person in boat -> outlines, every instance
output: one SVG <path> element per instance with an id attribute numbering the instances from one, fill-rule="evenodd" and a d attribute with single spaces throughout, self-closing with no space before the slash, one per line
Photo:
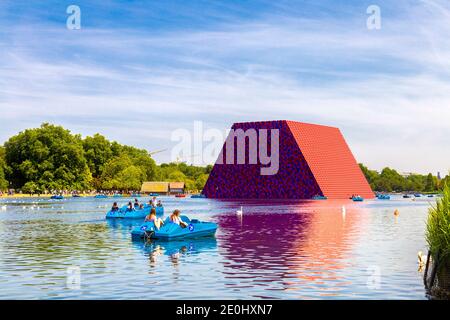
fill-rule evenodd
<path id="1" fill-rule="evenodd" d="M 128 203 L 127 211 L 134 211 L 135 210 L 133 205 L 131 201 Z"/>
<path id="2" fill-rule="evenodd" d="M 151 203 L 152 207 L 156 207 L 157 205 L 157 200 L 155 196 L 154 196 L 151 201 Z"/>
<path id="3" fill-rule="evenodd" d="M 139 210 L 143 210 L 144 208 L 144 204 L 140 204 L 139 206 Z"/>
<path id="4" fill-rule="evenodd" d="M 184 228 L 188 226 L 188 224 L 187 223 L 182 221 L 180 217 L 180 210 L 176 209 L 176 211 L 175 209 L 170 217 L 170 221 L 173 223 L 177 224 L 181 227 Z"/>
<path id="5" fill-rule="evenodd" d="M 134 201 L 134 206 L 135 208 L 139 208 L 140 205 L 138 200 L 136 197 Z"/>
<path id="6" fill-rule="evenodd" d="M 162 201 L 160 200 L 158 200 L 157 205 L 157 207 L 162 207 L 163 205 L 162 206 Z"/>
<path id="7" fill-rule="evenodd" d="M 120 210 L 119 209 L 117 202 L 114 202 L 112 207 L 111 210 L 113 212 Z"/>
<path id="8" fill-rule="evenodd" d="M 148 222 L 153 221 L 156 228 L 159 229 L 164 223 L 161 218 L 156 217 L 156 212 L 155 208 L 152 208 L 149 214 L 149 215 L 146 216 L 145 221 L 146 222 Z"/>

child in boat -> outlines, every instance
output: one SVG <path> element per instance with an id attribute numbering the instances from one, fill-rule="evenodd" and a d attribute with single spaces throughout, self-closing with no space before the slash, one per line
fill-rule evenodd
<path id="1" fill-rule="evenodd" d="M 114 202 L 112 207 L 111 210 L 113 212 L 120 210 L 119 209 L 117 202 Z"/>
<path id="2" fill-rule="evenodd" d="M 188 224 L 182 221 L 180 217 L 180 210 L 176 209 L 176 211 L 175 209 L 170 217 L 170 220 L 174 223 L 180 225 L 180 227 L 184 228 L 187 227 Z"/>
<path id="3" fill-rule="evenodd" d="M 135 208 L 139 208 L 140 205 L 138 200 L 139 199 L 135 198 L 134 206 Z"/>
<path id="4" fill-rule="evenodd" d="M 140 210 L 144 209 L 144 205 L 142 204 L 139 205 L 139 210 Z"/>
<path id="5" fill-rule="evenodd" d="M 156 228 L 159 229 L 164 223 L 162 220 L 162 219 L 156 217 L 156 212 L 155 208 L 152 208 L 149 214 L 149 215 L 146 216 L 145 221 L 146 222 L 153 221 Z"/>

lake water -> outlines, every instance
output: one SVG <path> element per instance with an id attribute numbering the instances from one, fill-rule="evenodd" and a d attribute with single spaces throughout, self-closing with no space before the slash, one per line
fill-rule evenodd
<path id="1" fill-rule="evenodd" d="M 166 214 L 177 207 L 189 217 L 217 223 L 219 227 L 215 237 L 181 241 L 144 243 L 131 241 L 130 230 L 140 222 L 106 221 L 104 217 L 114 199 L 72 198 L 64 200 L 54 200 L 33 198 L 0 200 L 0 206 L 7 206 L 0 213 L 0 299 L 237 299 L 426 299 L 422 278 L 422 273 L 418 272 L 417 251 L 427 252 L 424 234 L 428 206 L 436 200 L 430 198 L 377 200 L 354 203 L 350 201 L 278 201 L 267 203 L 256 201 L 221 201 L 206 199 L 182 199 L 161 197 L 165 205 Z M 245 211 L 241 219 L 235 212 L 242 204 Z M 397 218 L 393 213 L 396 208 L 401 212 Z M 78 269 L 80 276 L 79 287 L 77 280 Z M 345 216 L 342 212 L 343 204 L 346 209 Z"/>

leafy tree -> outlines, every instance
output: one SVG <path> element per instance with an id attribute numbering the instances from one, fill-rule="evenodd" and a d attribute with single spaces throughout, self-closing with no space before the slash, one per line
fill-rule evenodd
<path id="1" fill-rule="evenodd" d="M 376 189 L 376 180 L 378 179 L 379 175 L 377 171 L 373 170 L 369 170 L 367 167 L 360 163 L 359 165 L 369 184 L 371 185 L 372 189 Z"/>
<path id="2" fill-rule="evenodd" d="M 31 194 L 40 193 L 40 190 L 38 185 L 37 184 L 37 183 L 31 181 L 26 183 L 25 184 L 22 188 L 22 192 Z"/>
<path id="3" fill-rule="evenodd" d="M 113 153 L 110 141 L 109 141 L 103 136 L 98 133 L 91 137 L 89 136 L 83 140 L 83 146 L 85 153 L 86 160 L 93 177 L 95 178 L 99 178 L 103 170 L 103 166 L 113 157 Z"/>
<path id="4" fill-rule="evenodd" d="M 195 188 L 200 191 L 201 190 L 203 189 L 208 179 L 209 175 L 207 174 L 202 174 L 198 176 L 195 182 Z"/>
<path id="5" fill-rule="evenodd" d="M 180 181 L 184 182 L 187 178 L 185 174 L 178 170 L 177 170 L 170 173 L 167 179 L 169 181 Z"/>
<path id="6" fill-rule="evenodd" d="M 82 190 L 88 188 L 92 177 L 85 158 L 81 138 L 79 135 L 72 135 L 69 130 L 64 129 L 60 126 L 56 126 L 45 123 L 39 128 L 31 129 L 26 130 L 11 138 L 5 143 L 5 155 L 6 161 L 10 169 L 8 175 L 15 188 L 21 188 L 28 182 L 34 182 L 39 188 L 48 190 L 57 189 L 75 189 Z"/>
<path id="7" fill-rule="evenodd" d="M 121 155 L 121 156 L 113 158 L 104 166 L 104 170 L 101 177 L 103 189 L 130 190 L 140 190 L 142 183 L 146 178 L 145 169 L 142 168 L 133 164 L 133 160 L 126 154 Z"/>
<path id="8" fill-rule="evenodd" d="M 9 184 L 7 180 L 6 179 L 6 173 L 8 170 L 5 159 L 5 151 L 3 147 L 0 147 L 0 191 L 2 191 L 8 189 Z"/>
<path id="9" fill-rule="evenodd" d="M 117 179 L 120 183 L 120 189 L 131 190 L 140 190 L 142 185 L 143 180 L 144 181 L 145 174 L 140 168 L 133 165 L 131 165 L 120 172 L 117 178 Z"/>
<path id="10" fill-rule="evenodd" d="M 425 187 L 425 191 L 431 192 L 435 190 L 435 181 L 432 174 L 430 173 L 427 175 Z"/>

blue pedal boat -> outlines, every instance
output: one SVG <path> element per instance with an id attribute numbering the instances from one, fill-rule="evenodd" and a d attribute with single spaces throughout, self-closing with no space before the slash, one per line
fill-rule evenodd
<path id="1" fill-rule="evenodd" d="M 60 195 L 52 195 L 50 198 L 50 199 L 55 200 L 63 200 L 64 198 L 64 196 Z"/>
<path id="2" fill-rule="evenodd" d="M 352 197 L 352 200 L 355 202 L 362 202 L 364 199 L 362 197 L 356 196 L 358 197 Z"/>
<path id="3" fill-rule="evenodd" d="M 187 227 L 183 228 L 179 225 L 171 222 L 169 218 L 166 219 L 163 226 L 158 231 L 153 222 L 146 222 L 142 225 L 133 229 L 131 233 L 133 239 L 151 239 L 168 240 L 209 236 L 214 235 L 217 229 L 217 224 L 209 222 L 203 222 L 196 219 L 191 220 L 185 216 L 181 216 L 181 221 L 188 223 Z"/>
<path id="4" fill-rule="evenodd" d="M 329 199 L 325 196 L 322 196 L 319 195 L 315 196 L 311 199 L 314 200 L 325 200 Z"/>
<path id="5" fill-rule="evenodd" d="M 103 199 L 108 198 L 108 196 L 103 194 L 98 194 L 93 197 L 96 199 Z"/>
<path id="6" fill-rule="evenodd" d="M 128 206 L 126 205 L 124 206 L 118 210 L 114 211 L 109 211 L 106 215 L 106 219 L 144 219 L 150 212 L 151 208 L 152 207 L 148 205 L 141 209 L 137 209 L 129 210 Z M 161 216 L 164 215 L 164 207 L 155 207 L 156 213 L 157 216 Z"/>
<path id="7" fill-rule="evenodd" d="M 390 196 L 388 195 L 383 194 L 379 194 L 378 196 L 377 194 L 377 198 L 380 200 L 390 200 Z"/>
<path id="8" fill-rule="evenodd" d="M 194 194 L 196 195 L 192 195 L 191 198 L 198 199 L 202 198 L 206 198 L 206 196 L 202 194 Z"/>

